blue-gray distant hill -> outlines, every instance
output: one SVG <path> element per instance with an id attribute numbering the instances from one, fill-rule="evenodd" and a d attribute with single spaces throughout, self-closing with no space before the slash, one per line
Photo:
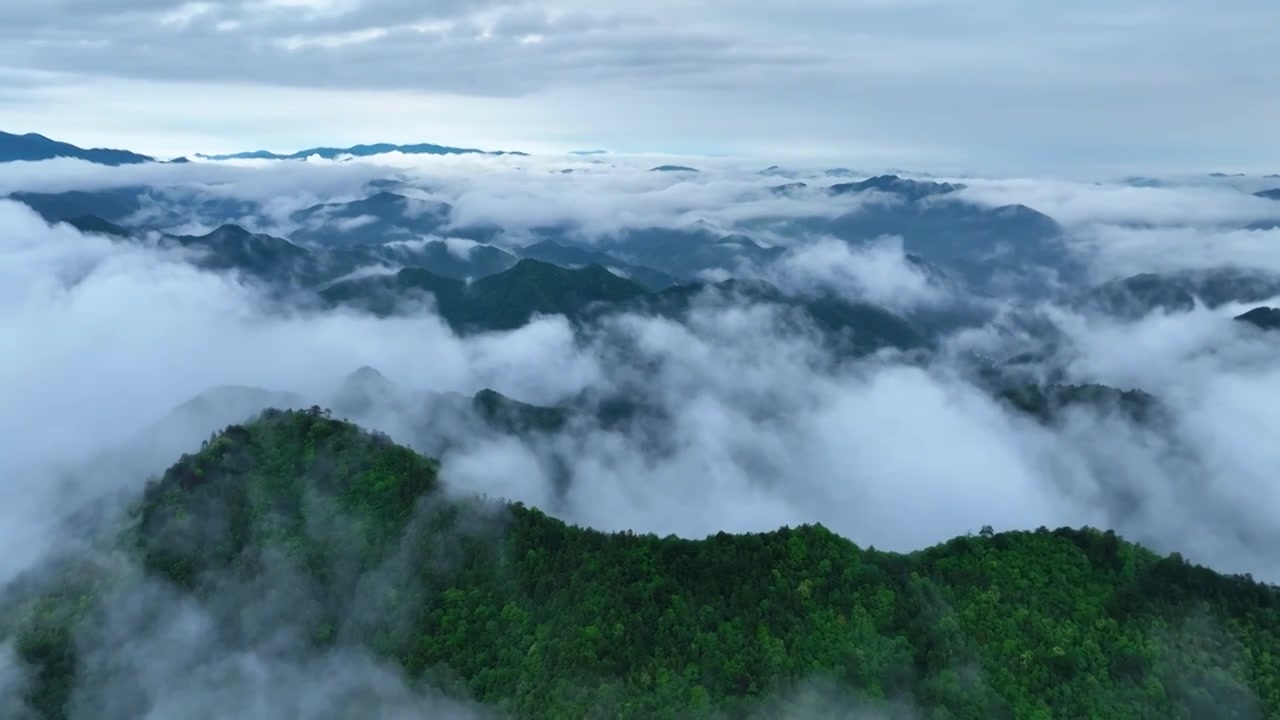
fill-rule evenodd
<path id="1" fill-rule="evenodd" d="M 380 316 L 417 311 L 418 304 L 429 295 L 436 312 L 458 333 L 516 329 L 538 314 L 559 314 L 582 324 L 615 313 L 636 312 L 680 320 L 699 304 L 765 304 L 774 306 L 795 321 L 794 327 L 813 326 L 836 351 L 863 354 L 891 347 L 906 350 L 925 349 L 931 342 L 901 317 L 875 304 L 846 301 L 831 295 L 791 296 L 764 282 L 735 280 L 674 286 L 655 292 L 634 281 L 614 274 L 598 263 L 570 269 L 526 257 L 506 271 L 471 282 L 441 276 L 420 268 L 405 268 L 396 273 L 356 278 L 333 283 L 319 293 L 329 305 L 353 307 Z"/>
<path id="2" fill-rule="evenodd" d="M 155 158 L 124 150 L 101 148 L 82 148 L 68 143 L 57 141 L 36 133 L 18 134 L 0 132 L 0 162 L 31 161 L 38 161 L 64 157 L 84 160 L 94 163 L 113 166 L 154 162 Z"/>
<path id="3" fill-rule="evenodd" d="M 866 198 L 863 202 L 836 216 L 777 220 L 774 230 L 785 233 L 805 232 L 829 235 L 853 244 L 862 244 L 884 236 L 901 236 L 906 251 L 927 259 L 978 290 L 1010 294 L 1037 294 L 1049 284 L 1037 271 L 1054 272 L 1060 280 L 1075 280 L 1083 271 L 1079 261 L 1062 241 L 1062 229 L 1054 219 L 1025 205 L 983 206 L 967 200 L 961 193 L 964 185 L 881 175 L 860 181 L 832 184 L 825 191 L 832 198 Z"/>
<path id="4" fill-rule="evenodd" d="M 344 148 L 326 147 L 315 147 L 288 154 L 280 154 L 264 150 L 260 150 L 218 155 L 210 155 L 198 154 L 197 157 L 214 160 L 249 159 L 304 159 L 314 156 L 331 159 L 346 155 L 364 157 L 394 152 L 406 154 L 433 155 L 479 154 L 499 156 L 504 155 L 527 156 L 527 153 L 511 151 L 488 151 L 472 148 L 461 148 L 424 143 L 403 145 L 386 143 L 362 144 Z"/>
<path id="5" fill-rule="evenodd" d="M 1267 306 L 1257 307 L 1235 317 L 1235 320 L 1247 323 L 1263 330 L 1275 330 L 1280 329 L 1280 309 Z"/>
<path id="6" fill-rule="evenodd" d="M 1108 281 L 1090 288 L 1068 299 L 1067 305 L 1077 310 L 1130 320 L 1139 319 L 1155 312 L 1174 313 L 1191 312 L 1198 304 L 1213 309 L 1232 303 L 1258 303 L 1280 295 L 1280 275 L 1262 270 L 1229 266 L 1158 273 L 1144 273 Z"/>

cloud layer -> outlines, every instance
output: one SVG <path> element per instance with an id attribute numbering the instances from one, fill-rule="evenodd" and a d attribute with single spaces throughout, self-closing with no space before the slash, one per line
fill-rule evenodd
<path id="1" fill-rule="evenodd" d="M 783 9 L 753 0 L 698 6 L 667 1 L 636 5 L 565 0 L 534 5 L 514 0 L 474 0 L 423 5 L 395 0 L 222 1 L 140 0 L 103 9 L 78 1 L 13 0 L 0 11 L 0 68 L 8 69 L 0 97 L 10 122 L 92 144 L 131 143 L 141 152 L 167 153 L 381 141 L 429 141 L 530 150 L 608 147 L 616 150 L 830 157 L 887 165 L 928 162 L 991 171 L 1230 168 L 1266 170 L 1280 159 L 1265 153 L 1276 88 L 1274 45 L 1256 30 L 1280 22 L 1272 3 L 1246 0 L 1227 17 L 1202 0 L 1171 6 L 1144 0 L 1117 5 L 1096 0 L 1060 7 L 966 0 L 871 0 L 844 3 L 804 0 Z M 1249 107 L 1223 135 L 1219 107 Z"/>
<path id="2" fill-rule="evenodd" d="M 1145 389 L 1165 403 L 1173 420 L 1167 427 L 1142 428 L 1104 410 L 1069 412 L 1060 428 L 1047 428 L 1004 407 L 966 378 L 955 358 L 983 337 L 981 332 L 954 339 L 945 353 L 922 365 L 888 355 L 852 363 L 827 356 L 808 331 L 766 306 L 700 306 L 685 323 L 636 315 L 616 317 L 594 334 L 576 335 L 562 318 L 543 318 L 518 331 L 459 338 L 430 313 L 379 320 L 349 312 L 279 312 L 241 278 L 198 271 L 176 256 L 47 225 L 23 206 L 3 201 L 0 296 L 5 315 L 0 342 L 18 350 L 0 359 L 0 432 L 6 497 L 4 520 L 21 552 L 8 557 L 4 578 L 37 561 L 56 535 L 65 494 L 49 481 L 93 455 L 125 442 L 192 396 L 219 385 L 253 385 L 325 401 L 350 371 L 369 365 L 406 388 L 470 394 L 487 386 L 524 401 L 554 405 L 588 393 L 642 396 L 658 418 L 620 429 L 586 423 L 570 434 L 543 440 L 477 436 L 446 454 L 443 473 L 450 487 L 528 500 L 572 521 L 598 527 L 690 535 L 820 521 L 863 545 L 910 550 L 990 524 L 999 529 L 1090 523 L 1227 569 L 1280 578 L 1274 552 L 1276 503 L 1265 471 L 1277 461 L 1263 435 L 1276 419 L 1269 402 L 1280 381 L 1271 361 L 1277 341 L 1228 321 L 1235 307 L 1121 323 L 1056 311 L 1051 315 L 1074 354 L 1065 369 L 1069 380 Z M 563 175 L 533 161 L 475 158 L 401 162 L 412 181 L 468 213 L 519 228 L 572 220 L 601 234 L 628 224 L 680 224 L 696 219 L 749 224 L 752 197 L 772 214 L 802 214 L 821 201 L 805 197 L 786 204 L 763 190 L 768 180 L 725 165 L 692 180 L 645 172 L 642 164 Z M 169 183 L 246 199 L 271 199 L 277 208 L 357 195 L 370 179 L 396 171 L 369 163 L 285 163 L 262 166 L 205 165 L 103 169 L 58 161 L 0 172 L 7 189 Z M 822 238 L 792 238 L 798 249 L 777 271 L 795 287 L 815 286 L 903 307 L 936 301 L 937 295 L 891 240 L 857 249 Z M 1075 219 L 1077 248 L 1136 269 L 1153 269 L 1168 252 L 1131 239 L 1148 232 L 1113 224 L 1142 220 L 1141 206 L 1117 219 L 1112 196 L 1091 186 L 1018 181 L 1016 198 L 1068 198 L 1040 206 Z M 1157 197 L 1147 217 L 1177 231 L 1169 236 L 1185 266 L 1234 262 L 1271 267 L 1273 254 L 1206 251 L 1210 238 L 1233 236 L 1218 223 L 1249 218 L 1253 202 L 1195 188 L 1166 191 L 1201 207 L 1203 221 L 1161 214 L 1174 204 Z M 397 409 L 370 413 L 400 440 L 427 446 Z M 85 494 L 138 485 L 142 476 L 121 469 L 94 477 Z M 545 458 L 570 458 L 570 489 L 558 490 Z"/>
<path id="3" fill-rule="evenodd" d="M 858 212 L 866 198 L 829 196 L 822 171 L 796 169 L 809 188 L 779 194 L 749 161 L 701 162 L 697 175 L 647 172 L 655 158 L 387 158 L 364 162 L 212 163 L 105 168 L 72 161 L 0 165 L 0 192 L 155 186 L 156 202 L 136 218 L 196 233 L 230 220 L 282 235 L 297 229 L 295 210 L 365 197 L 373 180 L 396 179 L 398 193 L 453 205 L 459 226 L 478 221 L 505 227 L 515 243 L 540 226 L 571 226 L 575 240 L 608 250 L 623 229 L 697 225 L 745 233 L 788 249 L 773 265 L 738 267 L 793 292 L 819 291 L 882 304 L 914 318 L 970 301 L 996 312 L 996 322 L 942 338 L 941 350 L 925 360 L 888 351 L 864 359 L 835 358 L 818 342 L 818 332 L 773 306 L 703 300 L 681 321 L 633 313 L 614 316 L 581 333 L 561 316 L 538 318 L 520 330 L 460 337 L 429 310 L 380 319 L 350 311 L 288 308 L 247 277 L 196 269 L 185 255 L 50 225 L 21 203 L 0 199 L 0 365 L 0 536 L 9 550 L 0 562 L 0 591 L 24 572 L 93 541 L 94 520 L 220 426 L 244 419 L 260 405 L 325 405 L 442 459 L 441 477 L 449 492 L 510 497 L 587 527 L 695 536 L 818 522 L 864 546 L 910 551 L 989 525 L 999 530 L 1090 524 L 1227 571 L 1280 581 L 1280 496 L 1273 489 L 1280 339 L 1229 320 L 1242 304 L 1123 321 L 998 298 L 975 299 L 892 236 L 854 243 L 796 229 L 795 220 Z M 359 633 L 360 611 L 325 654 L 306 653 L 301 635 L 322 602 L 282 564 L 269 572 L 271 588 L 225 583 L 222 595 L 197 601 L 151 583 L 122 588 L 77 633 L 80 660 L 70 717 L 300 717 L 489 717 L 437 677 L 424 686 L 342 641 Z M 1247 184 L 1185 179 L 1157 189 L 1056 181 L 961 178 L 967 199 L 988 207 L 1019 201 L 1055 217 L 1097 281 L 1143 271 L 1238 265 L 1280 271 L 1273 231 L 1240 229 L 1272 213 Z M 1051 427 L 1012 410 L 973 380 L 971 350 L 1000 357 L 1045 344 L 1013 319 L 1032 311 L 1054 328 L 1059 352 L 1035 371 L 1153 393 L 1162 405 L 1161 420 L 1144 426 L 1106 406 L 1068 408 Z M 495 432 L 467 413 L 466 397 L 485 387 L 530 403 L 582 407 L 565 433 L 515 436 Z M 0 645 L 0 715 L 21 719 L 28 672 L 10 646 Z M 601 422 L 589 411 L 600 398 L 626 399 L 642 406 L 630 422 Z M 357 603 L 376 597 L 399 568 L 393 561 L 354 593 Z M 810 715 L 853 705 L 849 697 L 795 697 Z M 376 368 L 399 387 L 362 373 L 368 393 L 347 378 L 363 365 Z M 453 239 L 452 252 L 476 245 Z"/>

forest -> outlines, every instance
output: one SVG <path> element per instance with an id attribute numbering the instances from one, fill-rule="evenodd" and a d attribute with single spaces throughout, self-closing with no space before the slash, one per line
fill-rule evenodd
<path id="1" fill-rule="evenodd" d="M 31 677 L 25 700 L 41 719 L 67 718 L 88 672 L 84 655 L 94 629 L 131 584 L 159 583 L 196 602 L 237 608 L 217 616 L 228 644 L 248 642 L 248 608 L 284 602 L 292 629 L 311 652 L 358 646 L 394 663 L 412 680 L 481 703 L 499 718 L 693 718 L 860 717 L 1035 720 L 1057 718 L 1255 718 L 1280 717 L 1280 590 L 1245 576 L 1226 576 L 1092 528 L 999 532 L 989 528 L 905 555 L 860 547 L 818 525 L 696 539 L 595 531 L 566 524 L 524 504 L 447 492 L 438 479 L 438 463 L 315 407 L 308 411 L 267 411 L 251 422 L 228 427 L 156 478 L 98 545 L 9 587 L 0 607 L 0 637 L 12 642 Z"/>

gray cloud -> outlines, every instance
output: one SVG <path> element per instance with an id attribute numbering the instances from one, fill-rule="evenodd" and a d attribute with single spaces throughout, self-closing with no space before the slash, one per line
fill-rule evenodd
<path id="1" fill-rule="evenodd" d="M 142 3 L 114 13 L 79 12 L 72 6 L 21 6 L 0 64 L 82 72 L 89 67 L 108 69 L 112 75 L 153 80 L 242 82 L 305 86 L 429 90 L 474 95 L 523 94 L 565 84 L 623 81 L 635 77 L 679 79 L 717 67 L 736 67 L 748 73 L 753 65 L 794 62 L 794 58 L 762 46 L 752 50 L 729 37 L 663 27 L 645 18 L 616 14 L 576 12 L 560 15 L 534 6 L 487 2 L 420 5 L 371 1 L 327 10 L 257 2 L 197 3 Z M 34 33 L 49 33 L 40 43 L 23 43 Z"/>
<path id="2" fill-rule="evenodd" d="M 459 138 L 398 137 L 468 143 L 492 137 L 508 148 L 611 146 L 615 149 L 892 158 L 888 161 L 986 169 L 1120 171 L 1136 167 L 1264 166 L 1280 160 L 1262 153 L 1276 106 L 1275 46 L 1255 29 L 1280 24 L 1274 4 L 1257 0 L 1237 3 L 1229 14 L 1202 0 L 1172 5 L 1139 0 L 1117 5 L 1096 0 L 1064 6 L 971 0 L 837 3 L 811 0 L 780 6 L 746 0 L 700 5 L 661 1 L 640 6 L 563 0 L 550 4 L 486 1 L 419 4 L 404 2 L 134 2 L 110 9 L 76 0 L 47 3 L 15 0 L 0 10 L 0 66 L 83 74 L 84 84 L 61 95 L 81 106 L 106 107 L 127 94 L 134 124 L 151 115 L 137 107 L 153 104 L 183 117 L 179 127 L 216 126 L 206 141 L 251 147 L 286 140 L 307 146 L 350 135 L 350 142 L 380 140 L 416 127 L 393 119 L 411 107 Z M 32 90 L 40 108 L 28 114 L 32 128 L 122 138 L 126 130 L 84 122 L 58 112 L 47 93 Z M 269 111 L 253 100 L 257 86 L 324 89 Z M 161 145 L 203 150 L 158 121 L 138 150 L 158 152 Z M 212 95 L 221 101 L 197 111 L 179 95 Z M 362 108 L 349 119 L 320 118 L 341 103 Z M 265 120 L 287 114 L 292 134 L 281 135 Z M 1233 116 L 1231 134 L 1221 132 L 1223 108 L 1249 108 Z M 485 118 L 492 135 L 459 113 Z M 374 90 L 397 91 L 397 97 L 371 97 Z"/>

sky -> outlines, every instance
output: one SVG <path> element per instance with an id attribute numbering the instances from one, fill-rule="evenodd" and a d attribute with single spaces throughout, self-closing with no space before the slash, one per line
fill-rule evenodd
<path id="1" fill-rule="evenodd" d="M 81 145 L 118 146 L 161 156 L 376 142 L 424 142 L 545 153 L 601 148 L 624 153 L 723 154 L 772 160 L 809 159 L 852 165 L 1039 175 L 1169 171 L 1277 172 L 1280 156 L 1270 139 L 1280 103 L 1280 48 L 1266 29 L 1280 27 L 1280 5 L 1266 0 L 1237 0 L 1228 11 L 1207 0 L 1080 0 L 1071 4 L 1012 0 L 721 0 L 715 3 L 560 0 L 532 3 L 497 0 L 212 0 L 186 3 L 174 0 L 7 0 L 0 9 L 0 130 L 41 133 Z"/>

